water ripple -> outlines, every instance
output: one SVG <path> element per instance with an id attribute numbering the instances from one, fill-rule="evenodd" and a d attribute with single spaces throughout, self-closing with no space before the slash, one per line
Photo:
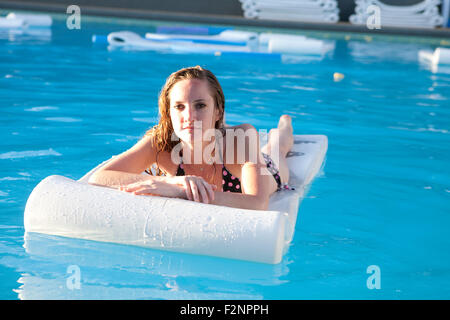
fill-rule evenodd
<path id="1" fill-rule="evenodd" d="M 0 159 L 8 159 L 27 158 L 31 157 L 52 156 L 61 156 L 61 154 L 50 148 L 51 149 L 43 150 L 39 150 L 33 151 L 35 150 L 27 151 L 13 151 L 0 154 Z"/>

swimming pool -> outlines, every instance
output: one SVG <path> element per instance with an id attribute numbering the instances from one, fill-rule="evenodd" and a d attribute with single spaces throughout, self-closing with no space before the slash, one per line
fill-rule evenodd
<path id="1" fill-rule="evenodd" d="M 308 32 L 308 36 L 336 41 L 334 51 L 322 59 L 284 63 L 274 60 L 235 58 L 195 54 L 164 54 L 147 51 L 112 51 L 91 42 L 91 34 L 106 34 L 113 31 L 128 30 L 143 34 L 163 23 L 126 20 L 83 19 L 81 30 L 67 30 L 64 17 L 56 16 L 51 35 L 2 35 L 0 41 L 0 98 L 1 114 L 0 169 L 0 299 L 387 299 L 450 299 L 450 217 L 449 213 L 450 74 L 433 72 L 417 62 L 417 51 L 447 44 L 439 39 L 378 37 Z M 315 179 L 300 207 L 294 239 L 288 253 L 279 265 L 270 265 L 191 255 L 35 234 L 24 237 L 23 214 L 27 198 L 36 184 L 49 175 L 56 174 L 77 179 L 97 164 L 132 146 L 157 119 L 157 96 L 168 74 L 182 67 L 198 64 L 214 71 L 223 87 L 226 99 L 226 120 L 228 124 L 248 122 L 260 129 L 271 129 L 283 112 L 291 115 L 296 134 L 325 134 L 329 140 L 327 163 L 321 176 Z M 374 265 L 379 267 L 381 289 L 369 289 L 367 268 Z M 80 273 L 81 288 L 69 286 L 74 265 Z M 333 81 L 335 71 L 344 74 L 342 81 Z"/>

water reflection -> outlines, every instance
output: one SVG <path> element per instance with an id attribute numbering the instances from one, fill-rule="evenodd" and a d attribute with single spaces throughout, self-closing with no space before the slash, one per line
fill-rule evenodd
<path id="1" fill-rule="evenodd" d="M 6 29 L 0 30 L 0 40 L 7 40 L 11 42 L 30 42 L 28 41 L 48 43 L 52 41 L 52 32 L 51 28 L 28 28 L 24 29 Z"/>
<path id="2" fill-rule="evenodd" d="M 418 58 L 420 66 L 426 70 L 430 71 L 435 74 L 450 74 L 450 66 L 449 64 L 445 64 L 439 63 L 439 61 L 434 57 L 434 53 L 432 51 L 428 50 L 420 50 L 418 54 Z"/>
<path id="3" fill-rule="evenodd" d="M 412 43 L 399 43 L 391 42 L 371 41 L 367 42 L 359 41 L 349 41 L 347 45 L 349 50 L 349 54 L 353 57 L 354 60 L 363 63 L 370 63 L 376 61 L 381 61 L 392 60 L 404 63 L 410 62 L 415 63 L 417 60 L 418 51 L 423 48 L 423 45 Z"/>
<path id="4" fill-rule="evenodd" d="M 32 262 L 33 271 L 23 273 L 18 281 L 21 285 L 16 291 L 21 299 L 264 299 L 262 288 L 266 286 L 276 286 L 284 283 L 289 271 L 286 260 L 277 265 L 271 265 L 210 257 L 168 252 L 130 246 L 75 239 L 26 232 L 24 247 Z M 81 288 L 71 290 L 66 283 L 71 274 L 67 273 L 67 268 L 72 265 L 79 266 Z"/>

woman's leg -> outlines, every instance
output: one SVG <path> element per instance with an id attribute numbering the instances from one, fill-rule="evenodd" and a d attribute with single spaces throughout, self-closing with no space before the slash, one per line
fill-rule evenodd
<path id="1" fill-rule="evenodd" d="M 262 152 L 263 152 L 269 155 L 275 163 L 280 172 L 280 175 L 282 183 L 288 183 L 289 177 L 289 169 L 287 164 L 286 157 L 287 153 L 291 150 L 294 141 L 293 134 L 293 130 L 291 121 L 291 117 L 288 115 L 282 115 L 279 120 L 278 127 L 270 130 L 269 135 L 268 143 L 262 148 Z"/>

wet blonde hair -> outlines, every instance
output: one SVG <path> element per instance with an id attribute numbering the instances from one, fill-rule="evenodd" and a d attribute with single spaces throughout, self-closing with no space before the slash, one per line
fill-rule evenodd
<path id="1" fill-rule="evenodd" d="M 224 116 L 225 98 L 220 83 L 212 72 L 199 66 L 194 66 L 181 69 L 171 74 L 167 79 L 160 93 L 158 101 L 160 118 L 158 124 L 146 132 L 145 136 L 149 135 L 153 136 L 154 142 L 158 152 L 163 151 L 171 152 L 174 147 L 179 143 L 178 139 L 173 139 L 172 136 L 175 135 L 170 115 L 170 101 L 169 96 L 171 90 L 176 83 L 183 80 L 189 80 L 194 79 L 205 80 L 209 83 L 210 93 L 214 100 L 215 106 L 219 111 L 219 120 L 216 121 L 215 126 L 216 129 L 222 128 L 224 124 Z"/>

